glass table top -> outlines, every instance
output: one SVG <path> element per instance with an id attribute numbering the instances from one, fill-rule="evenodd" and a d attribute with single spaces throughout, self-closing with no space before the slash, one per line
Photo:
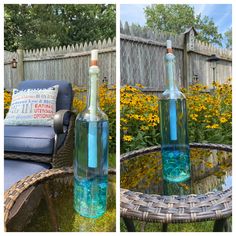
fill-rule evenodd
<path id="1" fill-rule="evenodd" d="M 132 191 L 140 192 L 149 194 L 172 195 L 202 194 L 212 191 L 223 190 L 232 186 L 232 170 L 231 166 L 232 162 L 232 154 L 233 153 L 214 149 L 198 148 L 190 148 L 191 170 L 191 180 L 181 183 L 170 183 L 162 180 L 162 169 L 161 152 L 159 151 L 152 152 L 145 154 L 139 154 L 129 159 L 122 161 L 120 166 L 121 174 L 121 188 L 128 189 Z"/>
<path id="2" fill-rule="evenodd" d="M 90 232 L 111 232 L 115 231 L 116 223 L 116 205 L 115 201 L 116 197 L 115 184 L 115 175 L 109 175 L 108 195 L 107 204 L 107 210 L 105 214 L 99 218 L 95 219 L 87 218 L 83 217 L 76 213 L 73 207 L 73 177 L 71 173 L 62 177 L 56 177 L 52 179 L 43 181 L 39 186 L 34 186 L 28 198 L 20 208 L 14 217 L 12 217 L 7 226 L 7 231 L 40 232 L 60 231 L 63 232 L 77 232 L 81 231 Z"/>

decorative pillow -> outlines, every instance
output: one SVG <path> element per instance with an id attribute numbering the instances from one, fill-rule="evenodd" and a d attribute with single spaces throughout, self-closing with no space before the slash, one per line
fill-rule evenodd
<path id="1" fill-rule="evenodd" d="M 53 118 L 56 111 L 56 102 L 59 86 L 58 84 L 54 86 L 47 89 L 31 89 L 23 90 L 13 89 L 12 102 L 9 110 L 4 121 L 5 125 L 28 125 L 53 126 Z"/>

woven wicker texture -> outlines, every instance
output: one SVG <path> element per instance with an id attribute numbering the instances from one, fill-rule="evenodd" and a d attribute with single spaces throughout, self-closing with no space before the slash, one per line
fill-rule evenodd
<path id="1" fill-rule="evenodd" d="M 214 220 L 228 217 L 232 215 L 232 187 L 224 191 L 211 192 L 199 195 L 195 194 L 179 196 L 176 195 L 168 196 L 153 194 L 146 194 L 125 189 L 121 189 L 120 197 L 121 197 L 120 209 L 122 217 L 152 222 L 171 223 L 177 223 L 192 222 L 208 220 Z M 160 146 L 156 146 L 150 148 L 142 149 L 132 152 L 127 153 L 121 156 L 121 162 L 141 154 L 147 153 L 160 150 Z M 228 145 L 208 144 L 199 144 L 196 143 L 189 145 L 193 148 L 204 148 L 222 150 L 230 152 L 232 151 L 232 147 Z"/>

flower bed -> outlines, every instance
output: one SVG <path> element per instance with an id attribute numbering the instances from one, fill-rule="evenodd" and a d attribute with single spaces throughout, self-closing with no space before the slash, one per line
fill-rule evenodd
<path id="1" fill-rule="evenodd" d="M 190 142 L 203 142 L 216 143 L 231 144 L 232 134 L 232 94 L 231 77 L 225 84 L 214 84 L 215 90 L 210 90 L 205 86 L 198 84 L 191 86 L 188 91 L 183 89 L 187 99 L 188 111 L 188 122 L 189 138 Z M 121 153 L 150 146 L 160 144 L 160 134 L 158 108 L 158 97 L 153 95 L 143 93 L 141 90 L 142 86 L 140 85 L 133 87 L 126 85 L 121 90 L 121 112 L 120 116 L 121 128 Z"/>
<path id="2" fill-rule="evenodd" d="M 232 93 L 231 78 L 226 83 L 222 84 L 214 83 L 215 90 L 208 92 L 204 92 L 207 88 L 199 84 L 191 87 L 189 93 L 187 93 L 188 109 L 188 114 L 189 118 L 188 121 L 190 142 L 205 142 L 216 143 L 231 144 L 232 134 Z"/>
<path id="3" fill-rule="evenodd" d="M 120 107 L 121 111 L 120 116 L 121 142 L 121 152 L 129 151 L 140 148 L 155 145 L 160 142 L 159 122 L 158 109 L 158 97 L 153 95 L 144 94 L 141 90 L 142 85 L 138 85 L 136 88 L 128 85 L 121 88 L 120 97 Z"/>

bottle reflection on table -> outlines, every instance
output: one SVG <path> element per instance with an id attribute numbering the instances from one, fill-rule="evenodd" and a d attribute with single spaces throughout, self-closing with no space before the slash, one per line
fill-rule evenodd
<path id="1" fill-rule="evenodd" d="M 178 183 L 173 182 L 163 181 L 163 191 L 164 195 L 188 195 L 192 193 L 192 183 L 191 179 L 188 180 L 184 182 Z"/>

